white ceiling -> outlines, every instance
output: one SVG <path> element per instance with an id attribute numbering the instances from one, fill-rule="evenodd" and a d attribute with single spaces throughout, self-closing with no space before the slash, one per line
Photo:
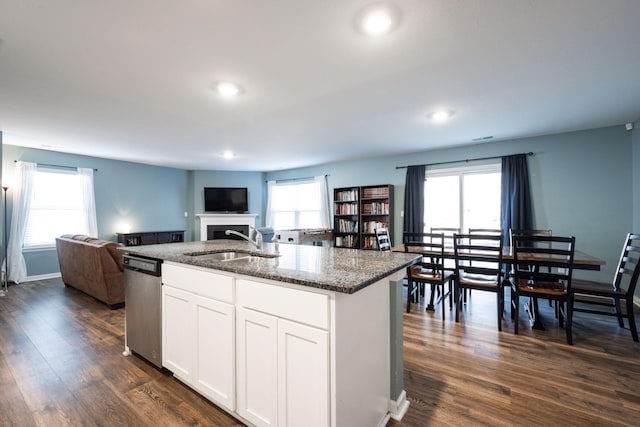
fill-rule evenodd
<path id="1" fill-rule="evenodd" d="M 398 27 L 384 38 L 366 38 L 355 30 L 354 18 L 370 1 L 355 0 L 0 0 L 0 128 L 4 134 L 3 143 L 188 169 L 263 171 L 293 168 L 347 159 L 398 154 L 471 143 L 474 138 L 490 136 L 500 140 L 634 122 L 640 118 L 640 0 L 393 0 L 402 15 Z M 210 88 L 218 80 L 236 81 L 246 88 L 242 96 L 232 101 L 221 100 Z M 435 124 L 425 116 L 438 107 L 456 112 L 446 124 Z M 238 154 L 234 160 L 224 160 L 219 155 L 228 148 Z"/>

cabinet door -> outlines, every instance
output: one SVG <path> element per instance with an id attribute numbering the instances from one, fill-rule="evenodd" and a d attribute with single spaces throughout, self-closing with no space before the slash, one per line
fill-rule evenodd
<path id="1" fill-rule="evenodd" d="M 231 411 L 235 411 L 235 329 L 234 306 L 207 298 L 196 296 L 194 305 L 196 321 L 195 363 L 193 377 L 193 387 L 205 396 Z"/>
<path id="2" fill-rule="evenodd" d="M 237 307 L 237 347 L 238 363 L 237 367 L 238 413 L 243 417 L 257 426 L 278 426 L 277 393 L 277 354 L 278 350 L 277 341 L 277 318 L 272 316 Z"/>
<path id="3" fill-rule="evenodd" d="M 191 383 L 192 378 L 194 330 L 193 325 L 195 324 L 194 311 L 192 307 L 193 294 L 164 285 L 162 289 L 163 299 L 163 310 L 162 314 L 163 322 L 162 344 L 163 352 L 163 366 L 172 371 L 174 375 L 187 383 Z"/>
<path id="4" fill-rule="evenodd" d="M 278 319 L 278 416 L 279 426 L 286 426 L 291 427 L 303 425 L 307 427 L 318 426 L 329 426 L 330 415 L 329 396 L 329 357 L 328 332 L 289 321 Z"/>

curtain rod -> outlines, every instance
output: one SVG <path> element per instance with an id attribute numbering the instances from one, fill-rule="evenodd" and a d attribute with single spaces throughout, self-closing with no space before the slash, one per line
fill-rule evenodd
<path id="1" fill-rule="evenodd" d="M 291 178 L 287 179 L 275 180 L 276 183 L 290 182 L 294 181 L 311 180 L 315 179 L 315 175 L 310 177 Z M 329 176 L 330 175 L 326 174 L 324 176 L 325 178 Z M 265 181 L 268 182 L 269 182 L 269 180 Z"/>
<path id="2" fill-rule="evenodd" d="M 58 168 L 70 169 L 74 169 L 76 170 L 80 168 L 78 167 L 71 166 L 59 165 L 51 164 L 41 163 L 37 163 L 38 166 L 46 166 Z M 98 169 L 97 168 L 93 168 L 94 171 L 98 171 Z M 17 163 L 18 161 L 19 160 L 14 160 L 14 163 Z"/>
<path id="3" fill-rule="evenodd" d="M 440 162 L 434 163 L 424 164 L 424 166 L 432 166 L 449 164 L 456 163 L 460 163 L 464 162 L 475 161 L 495 159 L 499 159 L 505 156 L 493 156 L 489 157 L 459 160 Z M 526 153 L 519 153 L 524 155 L 530 156 L 534 155 L 533 151 Z M 408 168 L 410 166 L 396 166 L 396 169 Z M 421 165 L 410 165 L 413 166 L 423 166 Z"/>

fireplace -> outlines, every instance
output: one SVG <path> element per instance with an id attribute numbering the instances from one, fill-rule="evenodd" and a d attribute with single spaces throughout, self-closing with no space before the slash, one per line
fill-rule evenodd
<path id="1" fill-rule="evenodd" d="M 200 241 L 216 239 L 234 239 L 238 236 L 226 236 L 224 233 L 226 229 L 236 230 L 248 236 L 249 227 L 255 227 L 255 220 L 258 214 L 201 214 L 197 215 L 200 219 Z"/>
<path id="2" fill-rule="evenodd" d="M 207 225 L 207 240 L 224 239 L 233 239 L 242 240 L 242 238 L 238 236 L 233 234 L 227 235 L 225 233 L 226 230 L 232 230 L 237 231 L 249 237 L 249 225 Z"/>

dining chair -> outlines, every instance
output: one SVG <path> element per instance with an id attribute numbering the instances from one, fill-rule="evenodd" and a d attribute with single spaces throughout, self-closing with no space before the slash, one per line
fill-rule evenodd
<path id="1" fill-rule="evenodd" d="M 379 251 L 391 252 L 391 241 L 388 228 L 386 227 L 379 227 L 374 230 L 377 246 Z"/>
<path id="2" fill-rule="evenodd" d="M 461 232 L 461 228 L 449 227 L 431 227 L 429 232 L 436 234 L 444 234 L 444 243 L 445 249 L 453 250 L 453 238 L 454 234 L 458 234 Z M 455 272 L 455 264 L 453 259 L 447 258 L 444 262 L 445 269 L 451 272 Z"/>
<path id="3" fill-rule="evenodd" d="M 435 305 L 441 304 L 442 314 L 442 320 L 446 319 L 444 308 L 446 298 L 449 297 L 449 309 L 453 308 L 452 284 L 453 280 L 453 273 L 444 269 L 444 235 L 440 233 L 412 233 L 406 232 L 402 235 L 405 252 L 418 253 L 422 255 L 421 261 L 407 268 L 407 281 L 408 287 L 407 312 L 410 312 L 412 296 L 422 288 L 423 292 L 426 284 L 431 285 L 430 301 L 425 310 L 435 310 Z M 438 290 L 438 300 L 434 302 L 436 290 Z M 448 283 L 448 292 L 445 288 Z"/>
<path id="4" fill-rule="evenodd" d="M 639 341 L 635 320 L 633 297 L 640 273 L 640 235 L 629 233 L 626 238 L 615 274 L 612 283 L 582 280 L 574 280 L 571 287 L 571 295 L 568 302 L 572 307 L 571 314 L 575 311 L 603 315 L 614 316 L 618 318 L 619 327 L 624 327 L 624 317 L 628 319 L 629 327 L 633 340 L 637 342 Z M 582 304 L 609 307 L 610 310 L 583 308 Z M 626 301 L 626 313 L 621 312 L 621 299 Z M 581 307 L 575 307 L 574 303 L 580 303 Z M 593 297 L 599 298 L 599 300 L 594 299 Z"/>
<path id="5" fill-rule="evenodd" d="M 509 243 L 512 248 L 513 246 L 513 235 L 525 235 L 534 236 L 538 235 L 545 236 L 552 236 L 552 229 L 509 229 Z M 535 298 L 531 300 L 531 305 L 533 305 L 537 314 L 538 308 L 537 301 Z M 555 311 L 556 319 L 558 316 L 558 309 L 556 304 Z M 549 299 L 549 306 L 553 306 L 553 301 Z"/>
<path id="6" fill-rule="evenodd" d="M 469 234 L 482 234 L 499 235 L 502 237 L 503 233 L 503 229 L 485 228 L 469 228 L 468 231 Z M 470 289 L 463 291 L 464 301 L 466 304 L 467 297 L 467 290 L 469 294 L 471 293 L 471 289 Z M 503 280 L 506 278 L 505 271 L 507 270 L 503 270 Z M 500 289 L 502 289 L 503 300 L 504 298 L 504 286 Z"/>
<path id="7" fill-rule="evenodd" d="M 575 237 L 570 237 L 535 235 L 521 235 L 513 234 L 513 273 L 511 279 L 511 296 L 512 316 L 514 320 L 514 332 L 518 335 L 519 323 L 520 297 L 527 297 L 535 299 L 541 298 L 558 302 L 559 324 L 565 327 L 567 343 L 572 345 L 572 323 L 571 304 L 567 304 L 570 298 L 575 246 Z M 535 321 L 539 315 L 536 310 L 529 310 L 530 315 Z"/>
<path id="8" fill-rule="evenodd" d="M 503 243 L 501 234 L 455 234 L 453 238 L 455 267 L 454 282 L 455 319 L 458 323 L 462 304 L 462 297 L 465 290 L 470 289 L 484 291 L 495 292 L 497 299 L 497 318 L 498 330 L 502 331 L 502 314 L 504 310 L 504 304 L 502 258 Z"/>

